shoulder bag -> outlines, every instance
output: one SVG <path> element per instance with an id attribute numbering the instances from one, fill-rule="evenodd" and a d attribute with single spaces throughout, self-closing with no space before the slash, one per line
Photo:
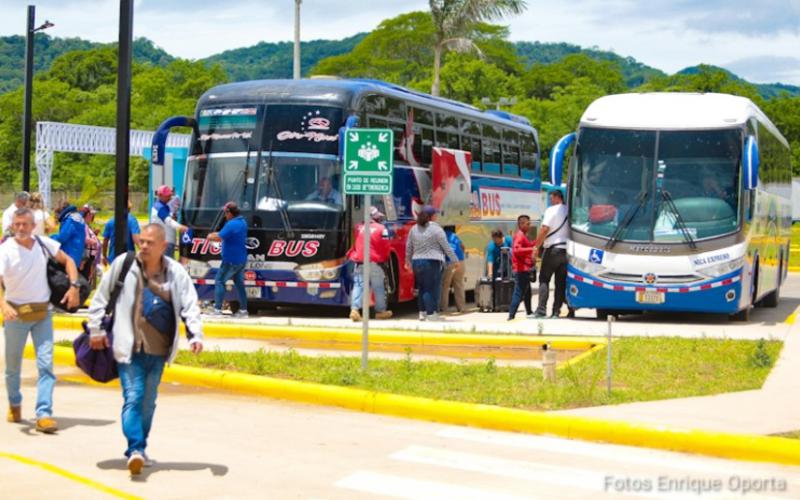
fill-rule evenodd
<path id="1" fill-rule="evenodd" d="M 101 350 L 92 349 L 90 343 L 90 333 L 87 321 L 82 322 L 83 332 L 72 342 L 76 360 L 76 365 L 93 380 L 104 383 L 118 378 L 118 367 L 113 355 L 113 335 L 112 330 L 114 319 L 115 307 L 122 290 L 126 276 L 136 255 L 132 252 L 127 252 L 122 267 L 117 277 L 108 302 L 105 309 L 105 313 L 100 325 L 105 330 L 109 346 Z"/>
<path id="2" fill-rule="evenodd" d="M 79 305 L 73 308 L 68 308 L 61 302 L 64 296 L 69 290 L 71 285 L 69 277 L 63 265 L 59 264 L 46 246 L 42 242 L 38 236 L 34 236 L 46 258 L 47 264 L 47 277 L 48 283 L 51 293 L 49 301 L 55 307 L 70 313 L 75 313 L 85 302 L 88 298 L 91 290 L 88 281 L 78 272 L 79 294 Z"/>

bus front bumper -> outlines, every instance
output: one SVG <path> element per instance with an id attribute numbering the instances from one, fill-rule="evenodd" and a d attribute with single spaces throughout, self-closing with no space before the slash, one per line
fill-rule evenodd
<path id="1" fill-rule="evenodd" d="M 603 280 L 580 271 L 572 266 L 568 266 L 567 288 L 566 293 L 568 302 L 572 308 L 589 308 L 628 311 L 666 311 L 699 312 L 732 314 L 739 311 L 741 295 L 741 270 L 709 280 L 687 284 L 672 284 L 668 286 L 648 285 Z"/>

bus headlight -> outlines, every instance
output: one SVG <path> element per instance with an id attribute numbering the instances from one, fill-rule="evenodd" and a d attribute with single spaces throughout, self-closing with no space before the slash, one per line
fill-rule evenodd
<path id="1" fill-rule="evenodd" d="M 569 264 L 581 271 L 588 274 L 597 275 L 604 271 L 605 269 L 602 265 L 590 262 L 586 260 L 573 256 L 569 256 L 568 259 Z"/>
<path id="2" fill-rule="evenodd" d="M 696 270 L 700 273 L 713 278 L 725 275 L 735 271 L 743 267 L 744 263 L 744 256 L 730 261 L 712 265 Z"/>
<path id="3" fill-rule="evenodd" d="M 313 264 L 308 264 L 299 266 L 295 269 L 295 273 L 300 280 L 313 282 L 316 281 L 333 281 L 339 278 L 344 261 L 343 259 L 336 259 Z"/>

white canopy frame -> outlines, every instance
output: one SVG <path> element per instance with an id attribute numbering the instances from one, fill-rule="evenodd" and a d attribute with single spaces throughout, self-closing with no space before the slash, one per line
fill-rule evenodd
<path id="1" fill-rule="evenodd" d="M 39 190 L 42 194 L 46 206 L 50 207 L 51 186 L 54 152 L 116 155 L 116 129 L 111 127 L 102 127 L 55 122 L 36 122 L 36 165 L 39 181 Z M 154 131 L 130 130 L 130 156 L 142 156 L 145 149 L 151 146 Z M 189 148 L 191 135 L 170 133 L 167 139 L 166 147 L 176 147 Z"/>

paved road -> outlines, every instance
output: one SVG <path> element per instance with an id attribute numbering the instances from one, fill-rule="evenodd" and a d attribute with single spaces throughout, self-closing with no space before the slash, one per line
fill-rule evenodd
<path id="1" fill-rule="evenodd" d="M 670 336 L 757 339 L 762 338 L 785 339 L 790 325 L 786 322 L 800 305 L 800 274 L 791 274 L 781 289 L 781 302 L 777 308 L 754 308 L 749 322 L 730 321 L 726 315 L 679 313 L 652 313 L 622 316 L 613 326 L 614 336 Z M 524 310 L 511 322 L 507 321 L 507 313 L 482 313 L 474 311 L 463 314 L 447 314 L 441 322 L 419 322 L 414 304 L 403 304 L 396 311 L 397 319 L 370 322 L 373 328 L 395 328 L 440 331 L 495 332 L 506 333 L 604 336 L 607 332 L 607 324 L 603 321 L 595 320 L 595 310 L 579 310 L 576 320 L 560 319 L 529 320 L 524 318 Z M 353 327 L 354 323 L 346 318 L 347 309 L 314 309 L 314 317 L 309 317 L 307 309 L 281 307 L 276 311 L 248 320 L 249 323 L 282 324 L 335 327 Z"/>
<path id="2" fill-rule="evenodd" d="M 89 485 L 8 457 L 9 453 L 36 460 L 125 493 L 148 498 L 479 498 L 483 499 L 620 497 L 624 491 L 634 497 L 695 498 L 686 488 L 719 480 L 720 498 L 797 498 L 800 494 L 800 467 L 747 463 L 643 449 L 457 427 L 286 402 L 233 396 L 177 386 L 163 386 L 149 450 L 157 464 L 133 481 L 126 472 L 118 413 L 122 402 L 117 389 L 59 383 L 56 389 L 56 410 L 63 429 L 55 436 L 36 434 L 27 424 L 0 424 L 0 482 L 4 498 L 111 498 Z M 29 417 L 34 393 L 32 363 L 25 362 L 25 417 Z M 742 496 L 739 489 L 758 480 L 759 495 Z M 669 494 L 659 491 L 659 481 L 673 481 Z M 635 491 L 649 484 L 651 491 Z"/>

